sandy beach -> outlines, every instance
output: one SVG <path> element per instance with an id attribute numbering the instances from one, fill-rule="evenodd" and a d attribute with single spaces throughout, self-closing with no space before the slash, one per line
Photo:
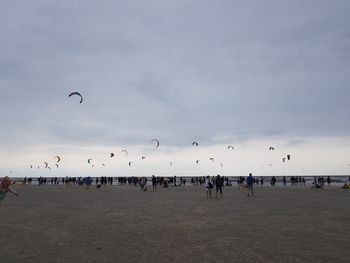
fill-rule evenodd
<path id="1" fill-rule="evenodd" d="M 20 197 L 8 194 L 0 210 L 1 222 L 0 256 L 3 263 L 20 262 L 215 262 L 349 262 L 350 227 L 349 190 L 342 190 L 338 188 L 312 189 L 308 187 L 255 187 L 255 197 L 248 198 L 245 191 L 238 190 L 236 186 L 224 187 L 224 199 L 206 198 L 204 187 L 193 186 L 160 188 L 143 192 L 137 187 L 128 185 L 106 186 L 99 190 L 94 187 L 89 190 L 79 186 L 66 187 L 58 186 L 15 185 Z"/>

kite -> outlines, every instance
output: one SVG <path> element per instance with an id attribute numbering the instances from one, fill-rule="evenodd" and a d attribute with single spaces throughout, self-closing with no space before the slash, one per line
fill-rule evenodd
<path id="1" fill-rule="evenodd" d="M 211 161 L 214 162 L 214 158 L 210 158 Z"/>
<path id="2" fill-rule="evenodd" d="M 232 148 L 230 149 L 234 150 L 234 147 L 231 145 L 226 148 L 228 149 Z"/>
<path id="3" fill-rule="evenodd" d="M 115 154 L 114 153 L 110 153 L 110 156 L 111 158 L 114 157 Z"/>
<path id="4" fill-rule="evenodd" d="M 158 140 L 156 139 L 152 139 L 151 142 L 156 142 L 157 143 L 156 148 L 158 148 L 160 144 Z"/>
<path id="5" fill-rule="evenodd" d="M 59 163 L 61 159 L 59 156 L 55 156 L 54 158 L 57 158 L 57 163 Z"/>
<path id="6" fill-rule="evenodd" d="M 132 162 L 130 160 L 129 165 L 130 167 L 132 163 Z"/>
<path id="7" fill-rule="evenodd" d="M 274 147 L 271 147 L 268 149 L 274 151 L 275 150 Z"/>
<path id="8" fill-rule="evenodd" d="M 197 142 L 193 142 L 192 145 L 194 146 L 198 146 L 198 143 Z"/>
<path id="9" fill-rule="evenodd" d="M 88 159 L 88 163 L 91 164 L 92 159 Z"/>
<path id="10" fill-rule="evenodd" d="M 127 150 L 123 150 L 120 152 L 125 152 L 126 156 L 128 155 L 128 151 Z"/>
<path id="11" fill-rule="evenodd" d="M 48 163 L 47 162 L 43 162 L 45 163 L 45 168 L 48 168 Z"/>
<path id="12" fill-rule="evenodd" d="M 80 103 L 84 102 L 83 101 L 83 98 L 81 94 L 78 92 L 73 92 L 69 94 L 69 98 L 70 97 L 74 95 L 80 96 Z"/>

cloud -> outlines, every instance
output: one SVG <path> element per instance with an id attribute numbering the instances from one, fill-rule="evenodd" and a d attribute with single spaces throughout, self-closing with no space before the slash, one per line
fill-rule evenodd
<path id="1" fill-rule="evenodd" d="M 346 11 L 350 4 L 344 1 L 271 1 L 267 4 L 259 1 L 156 1 L 147 2 L 107 1 L 97 4 L 93 1 L 67 1 L 3 2 L 0 14 L 0 32 L 2 36 L 0 58 L 0 114 L 2 147 L 36 146 L 42 144 L 76 147 L 83 145 L 139 145 L 156 136 L 166 145 L 183 147 L 197 138 L 205 145 L 245 141 L 252 139 L 282 137 L 291 141 L 301 137 L 345 137 L 350 132 L 348 99 L 350 95 L 349 82 L 349 17 Z M 73 91 L 80 91 L 85 98 L 81 105 L 67 95 Z"/>

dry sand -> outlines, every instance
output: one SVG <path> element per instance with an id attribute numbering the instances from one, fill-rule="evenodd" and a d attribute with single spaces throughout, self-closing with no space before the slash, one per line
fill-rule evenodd
<path id="1" fill-rule="evenodd" d="M 237 190 L 237 186 L 224 188 L 224 199 L 206 199 L 205 188 L 192 186 L 163 188 L 156 191 L 141 192 L 139 187 L 129 186 L 112 186 L 97 190 L 93 188 L 89 190 L 76 186 L 69 188 L 62 186 L 27 186 L 15 185 L 20 194 L 19 198 L 8 194 L 0 210 L 1 222 L 0 263 L 23 262 L 191 262 L 350 262 L 350 190 L 332 189 L 319 190 L 306 188 L 256 187 L 256 197 L 247 199 L 246 192 Z"/>

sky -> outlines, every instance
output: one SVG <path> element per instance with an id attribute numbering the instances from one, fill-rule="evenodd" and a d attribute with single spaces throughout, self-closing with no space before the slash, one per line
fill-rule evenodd
<path id="1" fill-rule="evenodd" d="M 250 172 L 257 176 L 272 175 L 350 174 L 350 73 L 350 1 L 323 1 L 274 0 L 266 1 L 212 1 L 200 0 L 101 1 L 5 0 L 0 3 L 0 176 L 52 176 L 191 175 L 246 175 Z M 75 90 L 83 95 L 84 101 L 80 105 L 78 96 L 67 97 Z M 62 159 L 57 169 L 55 155 L 61 155 Z M 283 163 L 281 159 L 291 154 L 291 160 Z M 154 138 L 160 140 L 160 146 L 155 149 Z M 47 161 L 52 170 L 43 169 Z M 199 147 L 192 146 L 192 141 L 198 141 Z M 86 162 L 91 157 L 94 168 Z M 120 152 L 127 148 L 129 156 Z M 269 146 L 274 146 L 276 151 L 269 151 Z M 227 149 L 227 145 L 233 145 L 235 149 Z M 111 152 L 116 154 L 114 158 L 109 157 Z"/>

